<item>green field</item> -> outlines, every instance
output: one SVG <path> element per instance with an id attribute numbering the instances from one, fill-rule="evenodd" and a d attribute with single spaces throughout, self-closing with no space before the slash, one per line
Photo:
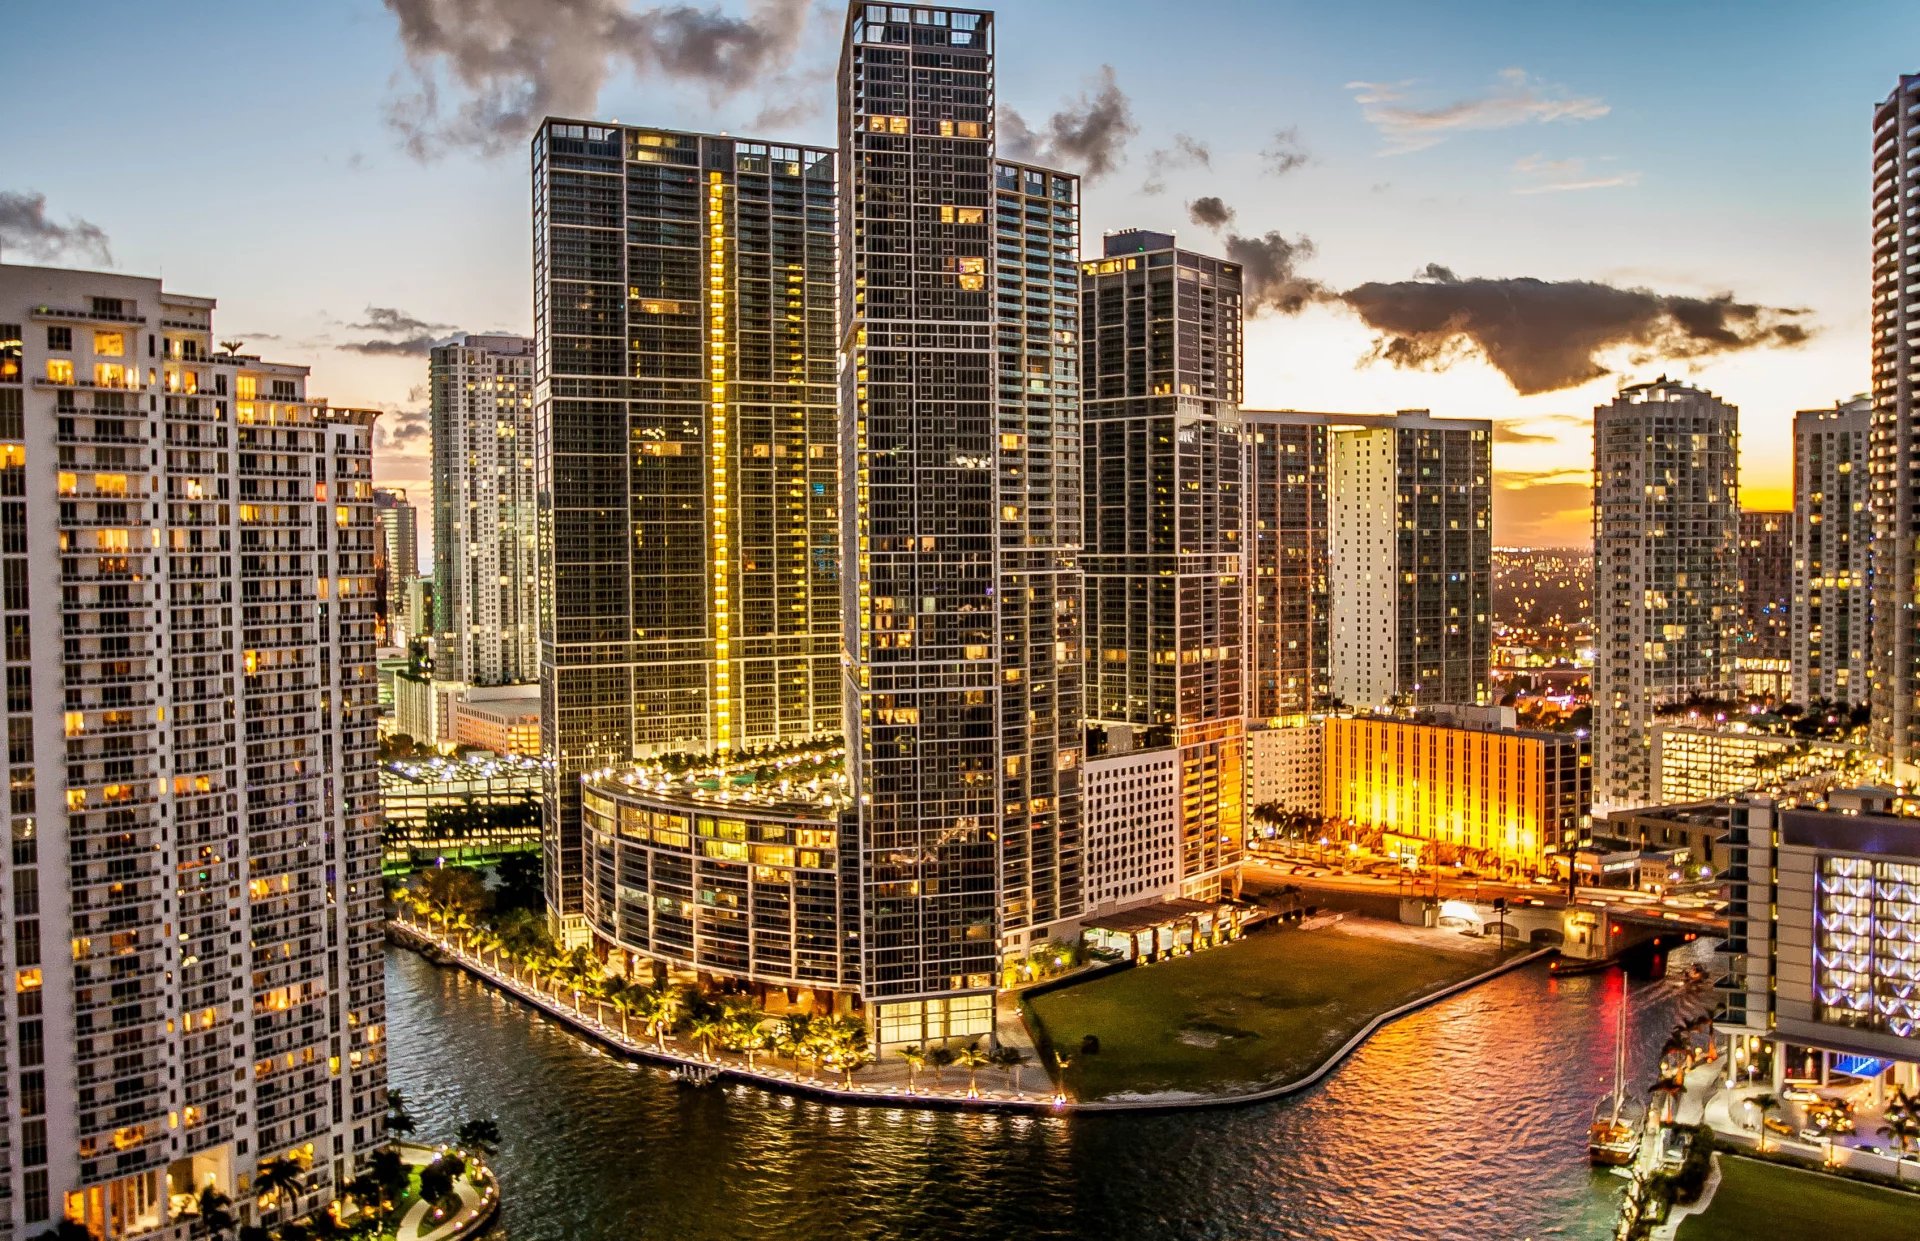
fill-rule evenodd
<path id="1" fill-rule="evenodd" d="M 1492 966 L 1492 947 L 1461 939 L 1457 948 L 1443 935 L 1421 943 L 1392 926 L 1373 932 L 1335 927 L 1308 931 L 1270 930 L 1229 945 L 1159 964 L 1147 965 L 1040 996 L 1029 1003 L 1029 1015 L 1071 1060 L 1065 1079 L 1070 1093 L 1082 1099 L 1169 1093 L 1224 1094 L 1284 1083 L 1309 1071 L 1379 1013 Z M 1082 1038 L 1090 1033 L 1099 1039 L 1099 1053 L 1079 1054 Z"/>
<path id="2" fill-rule="evenodd" d="M 1681 1221 L 1676 1241 L 1755 1241 L 1762 1238 L 1818 1237 L 1855 1238 L 1920 1237 L 1920 1197 L 1801 1170 L 1721 1155 L 1721 1181 L 1706 1211 Z"/>

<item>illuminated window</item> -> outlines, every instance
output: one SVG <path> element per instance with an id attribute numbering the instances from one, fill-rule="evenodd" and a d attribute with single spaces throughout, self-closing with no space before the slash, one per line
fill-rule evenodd
<path id="1" fill-rule="evenodd" d="M 125 356 L 125 338 L 123 333 L 115 331 L 96 331 L 93 335 L 93 350 L 96 355 L 101 357 L 120 358 Z"/>
<path id="2" fill-rule="evenodd" d="M 49 359 L 47 363 L 47 378 L 50 383 L 64 385 L 71 385 L 74 381 L 74 370 L 72 361 L 68 359 Z"/>

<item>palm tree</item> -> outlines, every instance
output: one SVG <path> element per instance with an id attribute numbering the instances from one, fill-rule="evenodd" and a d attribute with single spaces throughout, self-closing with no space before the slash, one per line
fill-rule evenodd
<path id="1" fill-rule="evenodd" d="M 1650 1098 L 1664 1098 L 1661 1108 L 1661 1123 L 1670 1123 L 1674 1120 L 1678 1098 L 1685 1093 L 1683 1084 L 1671 1077 L 1664 1075 L 1648 1088 Z"/>
<path id="2" fill-rule="evenodd" d="M 1763 1154 L 1766 1149 L 1766 1121 L 1769 1115 L 1780 1107 L 1780 1101 L 1773 1093 L 1763 1093 L 1749 1097 L 1748 1105 L 1756 1108 L 1760 1117 L 1759 1148 Z"/>
<path id="3" fill-rule="evenodd" d="M 711 1059 L 712 1044 L 726 1032 L 723 1020 L 719 1015 L 709 1012 L 697 1014 L 690 1022 L 687 1030 L 688 1036 L 700 1044 L 703 1058 Z"/>
<path id="4" fill-rule="evenodd" d="M 989 1054 L 993 1063 L 1009 1071 L 1015 1095 L 1020 1095 L 1020 1069 L 1028 1059 L 1026 1053 L 1015 1047 L 1008 1045 L 1000 1045 Z"/>
<path id="5" fill-rule="evenodd" d="M 929 1057 L 925 1050 L 920 1045 L 911 1045 L 901 1049 L 899 1054 L 907 1069 L 907 1089 L 910 1094 L 915 1093 L 915 1078 L 917 1073 L 926 1067 Z"/>
<path id="6" fill-rule="evenodd" d="M 648 1031 L 655 1036 L 658 1051 L 665 1052 L 665 1037 L 677 1023 L 683 1001 L 676 988 L 669 987 L 648 990 L 640 1004 L 640 1011 Z"/>
<path id="7" fill-rule="evenodd" d="M 496 1152 L 502 1140 L 502 1135 L 496 1120 L 482 1117 L 469 1119 L 458 1127 L 456 1135 L 458 1146 L 476 1151 L 483 1156 L 490 1156 Z"/>
<path id="8" fill-rule="evenodd" d="M 778 1034 L 779 1052 L 792 1059 L 796 1073 L 803 1055 L 810 1044 L 812 1020 L 808 1014 L 799 1013 L 786 1015 L 782 1020 Z"/>
<path id="9" fill-rule="evenodd" d="M 386 1129 L 389 1134 L 403 1138 L 414 1133 L 417 1128 L 417 1123 L 409 1111 L 403 1091 L 397 1088 L 389 1088 L 387 1095 Z"/>
<path id="10" fill-rule="evenodd" d="M 990 1062 L 989 1057 L 980 1047 L 978 1043 L 972 1043 L 961 1048 L 954 1056 L 954 1062 L 969 1072 L 968 1097 L 977 1097 L 977 1070 Z"/>
<path id="11" fill-rule="evenodd" d="M 952 1049 L 943 1046 L 931 1049 L 928 1055 L 929 1062 L 936 1072 L 936 1079 L 940 1084 L 944 1085 L 944 1070 L 955 1063 L 956 1057 Z"/>
<path id="12" fill-rule="evenodd" d="M 255 1177 L 254 1188 L 257 1198 L 273 1198 L 278 1213 L 284 1216 L 304 1187 L 305 1169 L 302 1163 L 293 1156 L 265 1160 L 260 1164 Z"/>
<path id="13" fill-rule="evenodd" d="M 230 1235 L 237 1222 L 231 1211 L 232 1202 L 229 1196 L 221 1192 L 213 1183 L 209 1182 L 200 1189 L 197 1196 L 197 1209 L 200 1220 L 211 1241 L 221 1241 Z"/>

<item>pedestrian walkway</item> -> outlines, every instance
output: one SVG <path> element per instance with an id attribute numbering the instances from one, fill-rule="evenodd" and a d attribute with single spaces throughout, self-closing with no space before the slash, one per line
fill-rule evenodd
<path id="1" fill-rule="evenodd" d="M 498 1208 L 498 1186 L 490 1169 L 470 1155 L 465 1155 L 470 1173 L 456 1178 L 454 1187 L 460 1204 L 453 1212 L 438 1211 L 424 1199 L 413 1203 L 396 1229 L 394 1241 L 447 1241 L 480 1231 Z M 432 1163 L 441 1154 L 438 1150 L 409 1143 L 399 1147 L 403 1159 L 410 1167 L 421 1168 Z M 472 1183 L 471 1172 L 478 1168 L 480 1187 Z"/>

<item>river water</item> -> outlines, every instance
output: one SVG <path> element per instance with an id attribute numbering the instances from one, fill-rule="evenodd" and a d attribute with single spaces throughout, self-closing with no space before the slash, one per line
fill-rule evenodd
<path id="1" fill-rule="evenodd" d="M 835 1106 L 738 1088 L 689 1089 L 591 1051 L 556 1025 L 408 952 L 390 947 L 387 964 L 391 1083 L 405 1090 L 424 1137 L 447 1136 L 467 1116 L 496 1116 L 506 1141 L 495 1161 L 504 1187 L 500 1237 L 513 1241 L 634 1241 L 646 1238 L 1303 1238 L 1372 1241 L 1388 1238 L 1602 1238 L 1609 1235 L 1621 1181 L 1587 1167 L 1584 1135 L 1594 1102 L 1610 1087 L 1615 1013 L 1628 1004 L 1633 1085 L 1645 1085 L 1671 1026 L 1707 1002 L 1672 981 L 1626 981 L 1620 973 L 1552 980 L 1537 966 L 1504 976 L 1386 1027 L 1315 1091 L 1288 1101 L 1209 1113 L 1072 1118 L 965 1115 Z"/>

